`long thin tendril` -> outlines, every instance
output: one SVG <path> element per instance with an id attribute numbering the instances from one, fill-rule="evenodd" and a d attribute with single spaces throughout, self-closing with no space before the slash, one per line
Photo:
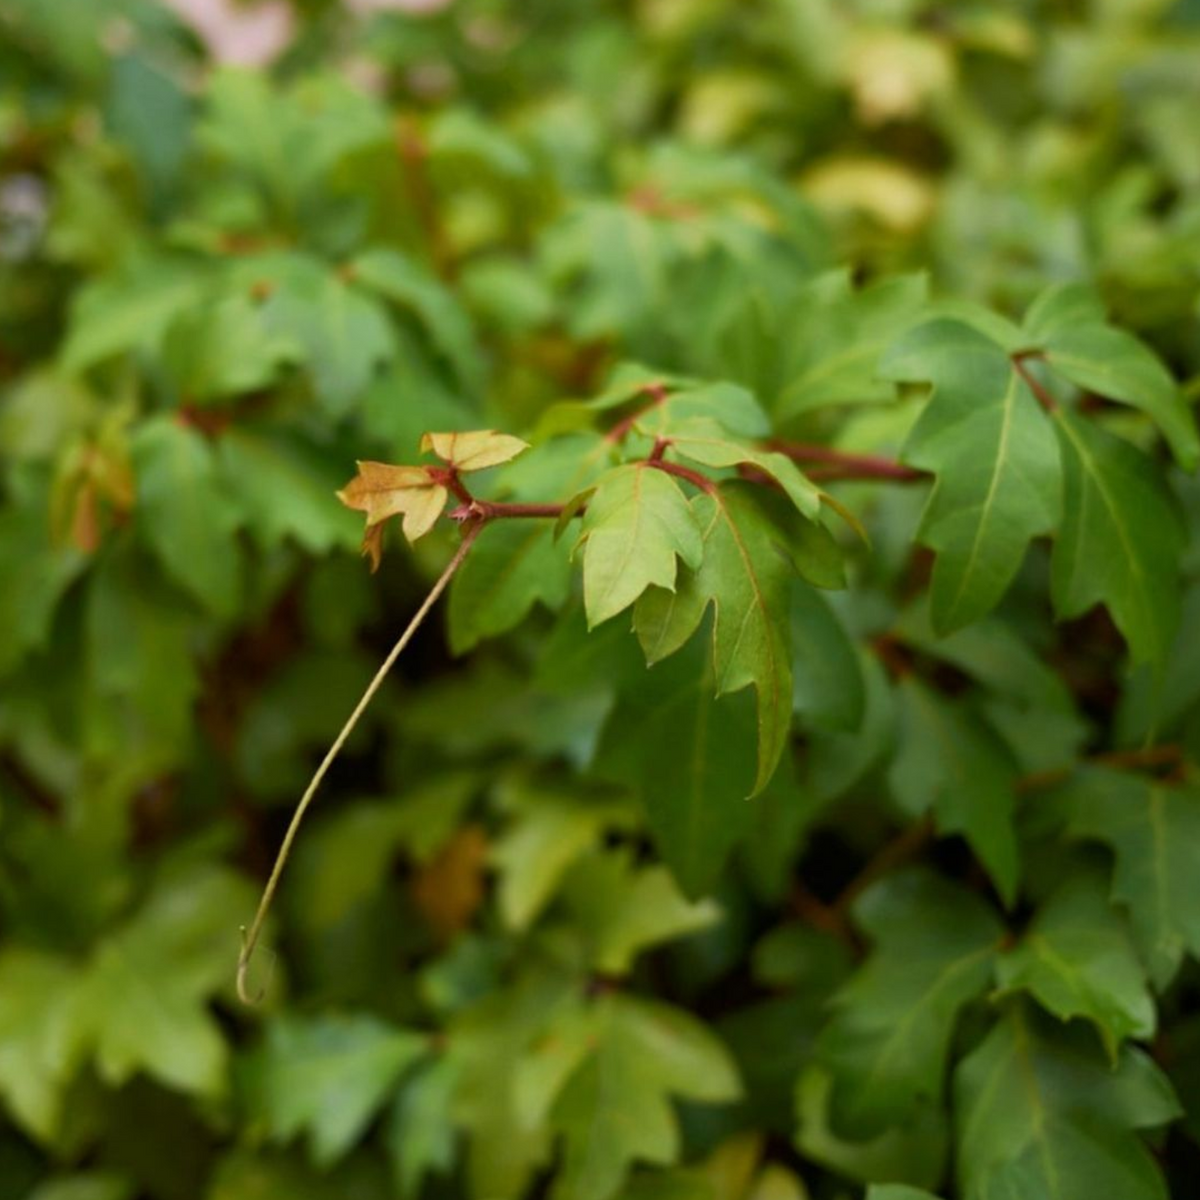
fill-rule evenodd
<path id="1" fill-rule="evenodd" d="M 483 524 L 474 521 L 466 530 L 461 545 L 376 673 L 314 774 L 295 810 L 263 892 L 253 921 L 249 928 L 242 927 L 242 944 L 237 965 L 236 984 L 238 997 L 247 1005 L 257 1004 L 263 998 L 264 990 L 252 995 L 247 988 L 248 971 L 281 876 L 288 860 L 300 825 L 325 775 L 390 670 L 461 565 Z"/>

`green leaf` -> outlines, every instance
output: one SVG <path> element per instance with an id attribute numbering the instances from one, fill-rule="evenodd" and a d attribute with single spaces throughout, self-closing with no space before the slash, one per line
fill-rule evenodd
<path id="1" fill-rule="evenodd" d="M 804 725 L 831 730 L 854 731 L 862 724 L 866 702 L 866 692 L 862 669 L 853 645 L 842 624 L 819 591 L 798 580 L 793 584 L 790 627 L 793 650 L 793 709 Z"/>
<path id="2" fill-rule="evenodd" d="M 782 369 L 784 384 L 775 407 L 775 417 L 783 423 L 819 407 L 884 402 L 892 398 L 893 386 L 876 372 L 882 353 L 921 312 L 928 289 L 923 275 L 900 276 L 855 292 L 849 271 L 837 271 L 821 276 L 804 287 L 785 323 L 786 359 Z"/>
<path id="3" fill-rule="evenodd" d="M 713 925 L 720 918 L 720 908 L 711 900 L 689 902 L 680 893 L 666 868 L 659 866 L 634 867 L 627 853 L 613 851 L 605 853 L 595 852 L 577 860 L 563 887 L 563 899 L 586 943 L 588 958 L 594 969 L 607 975 L 625 975 L 631 970 L 634 959 L 649 948 Z"/>
<path id="4" fill-rule="evenodd" d="M 373 247 L 359 254 L 350 266 L 350 274 L 355 281 L 414 313 L 426 330 L 434 346 L 456 373 L 463 387 L 469 391 L 482 388 L 483 367 L 470 321 L 453 293 L 425 268 L 399 252 L 385 247 Z"/>
<path id="5" fill-rule="evenodd" d="M 660 380 L 667 380 L 671 387 L 665 399 L 640 415 L 636 423 L 638 430 L 651 437 L 672 438 L 691 429 L 718 426 L 721 437 L 728 440 L 729 436 L 748 438 L 767 437 L 771 431 L 771 421 L 751 392 L 735 384 L 727 382 L 671 381 L 671 377 L 663 372 L 656 377 L 651 373 L 644 379 L 634 373 L 642 390 Z"/>
<path id="6" fill-rule="evenodd" d="M 913 817 L 933 807 L 941 831 L 963 835 L 989 873 L 1006 903 L 1013 903 L 1020 871 L 1019 852 L 1013 822 L 1017 774 L 1011 755 L 995 733 L 960 700 L 950 700 L 913 677 L 905 677 L 894 690 L 898 704 L 898 750 L 889 770 L 888 781 L 899 802 Z"/>
<path id="7" fill-rule="evenodd" d="M 504 792 L 504 806 L 515 810 L 516 820 L 492 845 L 490 857 L 499 874 L 497 902 L 501 915 L 509 927 L 518 931 L 528 928 L 558 889 L 573 864 L 597 842 L 615 814 L 611 806 L 588 802 L 572 796 L 514 786 Z"/>
<path id="8" fill-rule="evenodd" d="M 276 1140 L 286 1141 L 306 1131 L 314 1164 L 325 1167 L 337 1161 L 353 1146 L 394 1088 L 401 1074 L 428 1050 L 427 1039 L 364 1014 L 312 1018 L 282 1017 L 269 1023 L 264 1044 L 244 1069 L 248 1106 Z"/>
<path id="9" fill-rule="evenodd" d="M 1060 466 L 1048 420 L 1004 350 L 971 327 L 943 319 L 922 325 L 890 349 L 881 369 L 889 378 L 906 382 L 931 382 L 934 391 L 904 447 L 904 462 L 934 472 L 938 479 L 922 519 L 920 540 L 937 553 L 931 588 L 931 615 L 935 630 L 945 634 L 977 620 L 997 605 L 1021 565 L 1030 539 L 1052 531 L 1060 514 Z"/>
<path id="10" fill-rule="evenodd" d="M 608 1200 L 635 1161 L 668 1166 L 679 1158 L 680 1133 L 670 1100 L 675 1096 L 710 1103 L 735 1100 L 741 1091 L 736 1070 L 728 1053 L 700 1021 L 677 1009 L 613 993 L 597 1001 L 589 1017 L 590 1053 L 566 1082 L 550 1116 L 565 1141 L 564 1164 L 556 1182 L 555 1195 L 563 1200 Z"/>
<path id="11" fill-rule="evenodd" d="M 450 586 L 448 606 L 448 628 L 451 650 L 456 654 L 466 653 L 485 639 L 504 633 L 521 623 L 538 602 L 557 612 L 568 597 L 572 572 L 566 548 L 556 542 L 553 522 L 537 520 L 494 521 L 478 540 Z M 498 493 L 521 502 L 553 503 L 586 487 L 605 467 L 610 449 L 597 434 L 581 433 L 541 442 L 504 469 L 497 484 Z"/>
<path id="12" fill-rule="evenodd" d="M 12 670 L 26 654 L 45 645 L 59 600 L 86 563 L 84 555 L 73 548 L 53 545 L 50 527 L 50 488 L 44 475 L 22 470 L 11 475 L 9 494 L 0 515 L 0 576 L 5 581 L 0 590 L 0 676 Z"/>
<path id="13" fill-rule="evenodd" d="M 39 1140 L 49 1142 L 56 1137 L 64 1115 L 64 1092 L 83 1060 L 86 1038 L 86 1025 L 78 969 L 69 961 L 43 952 L 11 945 L 0 954 L 0 1092 L 18 1125 Z"/>
<path id="14" fill-rule="evenodd" d="M 100 1077 L 113 1086 L 123 1085 L 141 1070 L 172 1088 L 214 1099 L 225 1094 L 228 1046 L 205 1001 L 228 977 L 228 930 L 250 910 L 253 898 L 245 884 L 223 871 L 201 868 L 181 873 L 163 882 L 133 918 L 99 943 L 83 984 L 89 1033 Z"/>
<path id="15" fill-rule="evenodd" d="M 1064 1020 L 1082 1016 L 1093 1022 L 1114 1061 L 1122 1041 L 1129 1037 L 1150 1038 L 1156 1026 L 1154 1003 L 1146 987 L 1144 970 L 1135 955 L 1122 919 L 1110 906 L 1103 883 L 1090 873 L 1071 876 L 1043 905 L 1020 943 L 999 960 L 996 979 L 1003 990 L 1027 989 L 1050 1013 Z"/>
<path id="16" fill-rule="evenodd" d="M 716 692 L 723 695 L 753 685 L 757 691 L 758 763 L 752 793 L 760 792 L 772 776 L 790 734 L 793 701 L 788 619 L 793 566 L 784 548 L 785 537 L 749 489 L 735 484 L 694 496 L 690 505 L 702 534 L 703 558 L 698 570 L 685 576 L 673 596 L 660 590 L 648 593 L 635 610 L 634 624 L 649 663 L 654 664 L 678 650 L 695 632 L 710 605 L 714 608 L 713 639 Z"/>
<path id="17" fill-rule="evenodd" d="M 302 347 L 311 372 L 317 400 L 330 418 L 338 419 L 351 413 L 379 369 L 395 355 L 395 337 L 383 306 L 314 260 L 296 254 L 260 261 L 248 260 L 241 270 L 253 284 L 266 284 L 270 291 L 261 311 L 267 327 Z"/>
<path id="18" fill-rule="evenodd" d="M 896 1124 L 870 1140 L 851 1140 L 830 1126 L 829 1112 L 832 1078 L 821 1068 L 811 1064 L 801 1072 L 796 1089 L 796 1110 L 799 1119 L 795 1143 L 805 1158 L 829 1167 L 846 1177 L 864 1182 L 902 1180 L 917 1186 L 934 1186 L 944 1177 L 949 1138 L 946 1120 L 941 1110 L 927 1103 L 920 1103 L 905 1113 L 903 1125 Z"/>
<path id="19" fill-rule="evenodd" d="M 182 399 L 187 403 L 212 401 L 260 390 L 274 384 L 285 367 L 302 361 L 305 352 L 292 335 L 270 328 L 259 305 L 248 295 L 237 294 L 184 310 L 176 316 L 164 335 L 162 353 L 165 365 Z"/>
<path id="20" fill-rule="evenodd" d="M 804 516 L 815 519 L 820 511 L 822 492 L 806 478 L 792 460 L 779 452 L 765 451 L 730 438 L 718 422 L 709 418 L 695 418 L 679 425 L 671 435 L 671 449 L 698 464 L 719 468 L 725 468 L 745 464 L 756 467 L 779 484 L 792 502 Z"/>
<path id="21" fill-rule="evenodd" d="M 137 482 L 137 526 L 169 576 L 204 606 L 218 616 L 232 616 L 240 600 L 240 562 L 235 535 L 240 516 L 223 483 L 212 447 L 199 432 L 166 415 L 143 422 L 130 441 Z"/>
<path id="22" fill-rule="evenodd" d="M 981 687 L 980 707 L 989 724 L 1003 737 L 1023 773 L 1053 771 L 1074 760 L 1089 731 L 1068 686 L 1052 665 L 1039 656 L 1037 647 L 1029 644 L 1012 625 L 991 617 L 941 639 L 929 628 L 924 604 L 906 613 L 896 631 L 909 644 L 967 674 Z"/>
<path id="23" fill-rule="evenodd" d="M 866 1200 L 939 1200 L 931 1192 L 901 1184 L 883 1184 L 871 1186 L 867 1191 Z"/>
<path id="24" fill-rule="evenodd" d="M 158 764 L 177 762 L 188 746 L 193 729 L 193 705 L 200 686 L 193 658 L 193 621 L 176 592 L 132 550 L 126 540 L 103 557 L 90 576 L 84 604 L 85 664 L 85 742 L 92 754 L 128 756 L 135 747 L 148 752 Z"/>
<path id="25" fill-rule="evenodd" d="M 1052 561 L 1051 593 L 1057 615 L 1063 620 L 1077 616 L 1104 602 L 1125 638 L 1134 660 L 1163 663 L 1180 616 L 1178 571 L 1185 538 L 1176 508 L 1159 472 L 1145 455 L 1128 443 L 1061 409 L 1056 422 L 1062 454 L 1065 489 L 1063 520 L 1056 539 Z"/>
<path id="26" fill-rule="evenodd" d="M 1105 1062 L 1087 1030 L 1052 1030 L 1020 1007 L 1012 1007 L 956 1071 L 955 1096 L 959 1146 L 957 1171 L 963 1200 L 1094 1200 L 1166 1200 L 1167 1191 L 1154 1160 L 1133 1131 L 1163 1125 L 1179 1112 L 1168 1081 L 1143 1052 L 1125 1046 L 1114 1069 Z"/>
<path id="27" fill-rule="evenodd" d="M 623 689 L 605 727 L 597 754 L 596 770 L 629 786 L 644 807 L 658 850 L 689 897 L 701 896 L 713 886 L 733 846 L 748 832 L 755 817 L 755 806 L 746 800 L 754 782 L 757 734 L 754 713 L 748 696 L 717 696 L 711 662 L 711 641 L 696 639 L 686 649 Z"/>
<path id="28" fill-rule="evenodd" d="M 1200 874 L 1195 867 L 1200 858 L 1200 791 L 1193 787 L 1172 787 L 1147 778 L 1089 767 L 1062 793 L 1070 811 L 1068 830 L 1074 836 L 1098 840 L 1108 845 L 1116 858 L 1111 898 L 1128 909 L 1136 941 L 1156 988 L 1163 990 L 1176 974 L 1186 952 L 1200 959 Z"/>
<path id="29" fill-rule="evenodd" d="M 494 521 L 477 541 L 455 578 L 448 604 L 448 633 L 453 654 L 464 654 L 484 640 L 508 631 L 526 618 L 538 603 L 554 611 L 562 607 L 569 595 L 571 568 L 566 550 L 554 539 L 552 522 L 532 520 Z"/>
<path id="30" fill-rule="evenodd" d="M 855 919 L 872 941 L 872 955 L 833 999 L 834 1015 L 819 1039 L 819 1057 L 834 1073 L 833 1113 L 857 1134 L 873 1134 L 901 1121 L 920 1098 L 940 1102 L 948 1052 L 960 1008 L 988 988 L 1002 927 L 986 904 L 976 897 L 932 875 L 913 871 L 885 879 L 865 893 L 854 908 Z"/>
<path id="31" fill-rule="evenodd" d="M 336 548 L 356 550 L 361 540 L 361 520 L 343 506 L 330 503 L 330 497 L 344 481 L 345 466 L 306 443 L 279 430 L 240 423 L 223 434 L 217 446 L 223 486 L 233 498 L 245 527 L 264 550 L 274 548 L 290 537 L 313 555 L 326 554 Z"/>
<path id="32" fill-rule="evenodd" d="M 579 542 L 583 549 L 584 595 L 589 627 L 594 627 L 631 606 L 648 587 L 654 585 L 674 591 L 676 576 L 676 556 L 695 569 L 704 551 L 697 519 L 676 481 L 665 473 L 643 465 L 633 464 L 619 467 L 602 476 L 588 501 Z"/>
<path id="33" fill-rule="evenodd" d="M 1103 308 L 1095 294 L 1080 285 L 1066 285 L 1043 294 L 1031 309 L 1025 327 L 1053 370 L 1083 390 L 1135 407 L 1148 414 L 1164 433 L 1180 466 L 1192 471 L 1200 460 L 1200 444 L 1194 418 L 1171 374 L 1149 348 L 1130 333 L 1105 323 Z"/>
<path id="34" fill-rule="evenodd" d="M 68 334 L 58 355 L 65 370 L 80 372 L 135 349 L 150 350 L 156 347 L 175 317 L 195 307 L 202 297 L 206 278 L 194 265 L 181 260 L 153 259 L 118 275 L 100 277 L 80 289 L 73 298 Z"/>
<path id="35" fill-rule="evenodd" d="M 126 1176 L 110 1171 L 87 1171 L 49 1180 L 27 1195 L 26 1200 L 134 1200 L 136 1193 L 135 1184 Z"/>
<path id="36" fill-rule="evenodd" d="M 423 1180 L 431 1173 L 446 1176 L 453 1166 L 456 1149 L 452 1104 L 457 1079 L 454 1062 L 443 1057 L 418 1066 L 401 1087 L 388 1122 L 387 1145 L 400 1195 L 405 1198 L 417 1196 Z"/>

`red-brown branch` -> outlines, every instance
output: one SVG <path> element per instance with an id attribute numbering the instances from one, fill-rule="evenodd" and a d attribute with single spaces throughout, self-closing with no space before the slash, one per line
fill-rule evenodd
<path id="1" fill-rule="evenodd" d="M 615 444 L 622 441 L 641 417 L 665 402 L 668 394 L 667 386 L 659 381 L 645 385 L 639 392 L 648 398 L 650 402 L 616 423 L 606 434 L 606 440 Z"/>
<path id="2" fill-rule="evenodd" d="M 783 454 L 799 464 L 825 464 L 805 472 L 813 479 L 886 479 L 903 482 L 919 481 L 927 477 L 925 472 L 886 457 L 848 452 L 826 445 L 777 440 L 770 443 L 771 449 Z"/>
<path id="3" fill-rule="evenodd" d="M 650 468 L 656 469 L 685 480 L 703 491 L 711 493 L 716 490 L 713 481 L 706 476 L 692 469 L 679 464 L 658 459 L 647 459 L 644 465 Z"/>
<path id="4" fill-rule="evenodd" d="M 449 515 L 452 519 L 459 522 L 475 519 L 486 521 L 494 519 L 521 518 L 546 518 L 555 519 L 562 515 L 565 505 L 549 503 L 505 503 L 472 499 L 452 510 Z"/>
<path id="5" fill-rule="evenodd" d="M 1011 356 L 1011 361 L 1016 372 L 1026 384 L 1041 406 L 1048 413 L 1054 413 L 1058 407 L 1058 403 L 1054 397 L 1049 391 L 1026 366 L 1028 360 L 1042 357 L 1041 352 L 1036 350 L 1017 352 Z"/>

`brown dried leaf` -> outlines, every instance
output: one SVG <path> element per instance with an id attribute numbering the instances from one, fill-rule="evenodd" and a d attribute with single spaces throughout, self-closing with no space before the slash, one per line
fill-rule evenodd
<path id="1" fill-rule="evenodd" d="M 402 515 L 402 531 L 409 542 L 414 542 L 431 528 L 443 510 L 448 499 L 447 488 L 432 478 L 428 468 L 393 465 L 368 461 L 359 461 L 359 472 L 337 495 L 349 508 L 366 513 L 367 535 L 364 540 L 364 551 L 377 566 L 380 538 L 370 536 L 372 528 L 392 517 Z"/>
<path id="2" fill-rule="evenodd" d="M 432 451 L 444 461 L 464 473 L 492 467 L 510 461 L 530 445 L 519 438 L 489 430 L 467 432 L 427 433 L 422 437 L 420 448 L 424 452 Z"/>

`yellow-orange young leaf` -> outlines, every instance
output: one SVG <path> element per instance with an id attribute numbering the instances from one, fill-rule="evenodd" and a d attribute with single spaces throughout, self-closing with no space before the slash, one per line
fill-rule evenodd
<path id="1" fill-rule="evenodd" d="M 394 516 L 401 515 L 403 533 L 409 542 L 414 542 L 431 528 L 443 510 L 448 499 L 448 490 L 431 476 L 428 468 L 400 466 L 360 460 L 358 473 L 337 495 L 346 506 L 366 514 L 366 533 L 362 550 L 372 559 L 372 569 L 377 568 L 382 538 L 373 530 L 383 522 Z"/>
<path id="2" fill-rule="evenodd" d="M 464 473 L 492 467 L 509 461 L 528 448 L 528 443 L 519 438 L 489 430 L 467 432 L 427 433 L 421 439 L 421 452 L 432 451 L 444 461 Z"/>

